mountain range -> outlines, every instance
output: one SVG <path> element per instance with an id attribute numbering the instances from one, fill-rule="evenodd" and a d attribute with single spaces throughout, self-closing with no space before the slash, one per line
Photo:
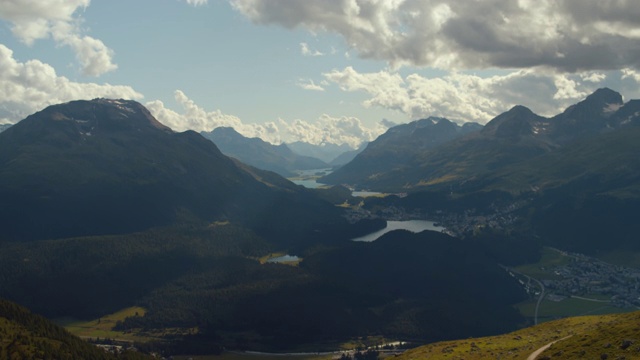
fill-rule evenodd
<path id="1" fill-rule="evenodd" d="M 570 153 L 573 146 L 585 146 L 583 141 L 592 141 L 597 147 L 598 137 L 612 132 L 624 137 L 622 133 L 640 124 L 640 101 L 634 100 L 624 103 L 620 94 L 604 87 L 596 91 L 581 102 L 571 106 L 558 115 L 548 118 L 537 115 L 524 106 L 516 106 L 493 119 L 480 130 L 460 136 L 441 137 L 434 126 L 424 127 L 424 134 L 406 131 L 407 125 L 391 128 L 350 163 L 319 181 L 331 184 L 344 183 L 363 188 L 391 191 L 416 191 L 445 189 L 463 191 L 474 191 L 486 187 L 489 180 L 492 184 L 489 188 L 497 188 L 511 192 L 543 187 L 550 184 L 522 182 L 514 183 L 529 177 L 507 177 L 506 173 L 521 174 L 520 169 L 538 169 L 540 161 L 558 165 L 557 161 L 550 162 L 553 154 Z M 618 158 L 612 151 L 624 151 L 631 152 L 635 149 L 619 147 L 602 150 L 600 157 L 592 158 L 594 167 L 605 157 Z M 545 173 L 544 177 L 549 176 L 557 178 L 563 177 L 562 173 Z M 431 137 L 438 136 L 442 141 L 434 143 Z M 420 122 L 415 122 L 413 126 L 417 128 Z M 447 134 L 454 134 L 452 130 L 448 130 Z M 552 164 L 546 168 L 551 171 Z"/>
<path id="2" fill-rule="evenodd" d="M 240 134 L 232 128 L 228 127 L 219 127 L 210 132 L 201 132 L 201 135 L 215 143 L 223 154 L 236 158 L 244 163 L 261 169 L 273 171 L 284 177 L 291 177 L 296 175 L 294 170 L 305 170 L 327 168 L 330 166 L 323 161 L 313 157 L 295 154 L 286 144 L 277 145 L 273 145 L 258 138 L 247 138 Z"/>
<path id="3" fill-rule="evenodd" d="M 1 132 L 7 129 L 13 125 L 9 124 L 0 124 L 0 132 Z"/>

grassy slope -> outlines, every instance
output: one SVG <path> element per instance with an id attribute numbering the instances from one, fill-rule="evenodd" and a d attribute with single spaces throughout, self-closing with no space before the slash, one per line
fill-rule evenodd
<path id="1" fill-rule="evenodd" d="M 607 354 L 609 359 L 615 359 L 624 356 L 628 359 L 640 357 L 640 311 L 635 313 L 598 316 L 577 317 L 559 320 L 524 329 L 504 335 L 480 338 L 435 343 L 410 350 L 399 356 L 398 360 L 421 359 L 463 359 L 467 360 L 482 359 L 525 359 L 536 350 L 548 343 L 572 336 L 556 343 L 538 357 L 539 359 L 545 357 L 568 359 L 599 358 L 603 354 Z M 631 341 L 631 345 L 625 348 L 624 341 Z"/>
<path id="2" fill-rule="evenodd" d="M 105 338 L 116 339 L 126 341 L 146 341 L 154 339 L 148 336 L 142 336 L 136 333 L 130 332 L 114 331 L 113 328 L 118 321 L 124 321 L 125 318 L 132 316 L 144 316 L 146 309 L 139 307 L 130 307 L 108 315 L 89 321 L 81 321 L 69 319 L 61 319 L 56 321 L 72 334 L 82 338 Z"/>

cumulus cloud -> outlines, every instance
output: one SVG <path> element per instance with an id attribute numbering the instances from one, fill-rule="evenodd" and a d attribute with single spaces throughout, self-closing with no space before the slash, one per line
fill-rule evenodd
<path id="1" fill-rule="evenodd" d="M 287 141 L 302 141 L 313 144 L 320 145 L 325 143 L 342 144 L 346 144 L 355 149 L 363 142 L 373 140 L 386 131 L 387 127 L 382 124 L 377 124 L 372 128 L 367 128 L 359 118 L 345 116 L 337 117 L 324 114 L 315 121 L 311 122 L 298 119 L 288 122 L 280 119 L 280 126 L 287 135 Z"/>
<path id="2" fill-rule="evenodd" d="M 142 99 L 142 95 L 129 86 L 120 86 L 107 84 L 85 83 L 74 82 L 65 77 L 57 75 L 53 67 L 38 60 L 32 60 L 25 62 L 20 62 L 13 58 L 13 51 L 0 43 L 0 122 L 8 122 L 13 123 L 49 105 L 80 99 L 91 99 L 99 97 L 133 99 Z"/>
<path id="3" fill-rule="evenodd" d="M 634 80 L 636 82 L 640 84 L 640 72 L 636 71 L 632 69 L 627 68 L 622 70 L 622 75 L 621 79 L 623 80 L 628 79 Z"/>
<path id="4" fill-rule="evenodd" d="M 74 52 L 77 60 L 80 64 L 82 73 L 89 76 L 97 76 L 116 69 L 117 65 L 113 61 L 113 51 L 106 46 L 102 41 L 83 34 L 81 27 L 82 19 L 76 14 L 80 10 L 86 8 L 91 0 L 5 0 L 0 3 L 0 19 L 10 22 L 12 33 L 21 41 L 30 46 L 37 40 L 51 38 L 58 44 L 70 47 Z"/>
<path id="5" fill-rule="evenodd" d="M 367 107 L 375 106 L 399 111 L 406 114 L 411 119 L 439 116 L 462 122 L 471 121 L 485 123 L 494 117 L 516 105 L 525 105 L 540 114 L 549 116 L 557 114 L 568 106 L 581 100 L 599 87 L 608 86 L 615 88 L 631 88 L 614 79 L 635 81 L 636 90 L 638 85 L 638 73 L 631 70 L 615 71 L 604 74 L 583 73 L 573 74 L 555 74 L 532 70 L 521 70 L 500 75 L 482 77 L 471 74 L 452 72 L 444 76 L 430 78 L 415 73 L 404 77 L 395 72 L 383 71 L 372 73 L 360 73 L 351 67 L 341 70 L 334 70 L 323 75 L 327 80 L 336 84 L 344 91 L 359 91 L 367 93 L 370 97 L 362 104 Z M 640 95 L 637 90 L 632 95 Z"/>
<path id="6" fill-rule="evenodd" d="M 174 97 L 176 101 L 182 108 L 180 112 L 175 111 L 166 107 L 162 101 L 156 100 L 148 102 L 145 105 L 154 116 L 165 125 L 177 131 L 193 130 L 198 132 L 203 131 L 211 131 L 218 127 L 232 127 L 241 134 L 247 137 L 258 137 L 266 141 L 273 143 L 281 143 L 280 133 L 277 125 L 273 122 L 262 124 L 245 124 L 237 117 L 233 115 L 225 114 L 221 110 L 208 111 L 202 108 L 189 98 L 180 90 L 174 91 Z"/>
<path id="7" fill-rule="evenodd" d="M 235 9 L 257 24 L 276 24 L 289 28 L 303 28 L 313 32 L 330 32 L 340 34 L 347 44 L 362 57 L 387 61 L 394 66 L 406 64 L 450 69 L 511 68 L 549 67 L 565 72 L 577 72 L 600 69 L 640 68 L 640 7 L 633 1 L 614 0 L 602 1 L 562 0 L 490 0 L 484 1 L 444 0 L 229 0 Z"/>

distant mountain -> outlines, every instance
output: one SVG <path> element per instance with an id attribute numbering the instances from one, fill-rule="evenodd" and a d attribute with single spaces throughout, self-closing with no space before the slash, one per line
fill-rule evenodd
<path id="1" fill-rule="evenodd" d="M 261 169 L 273 171 L 285 177 L 290 177 L 295 175 L 294 170 L 304 170 L 324 168 L 330 167 L 327 163 L 314 157 L 299 155 L 290 150 L 288 146 L 283 144 L 277 146 L 266 142 L 258 138 L 247 138 L 237 132 L 232 128 L 228 127 L 219 127 L 210 132 L 201 132 L 201 135 L 214 142 L 219 149 L 226 155 L 233 157 L 247 164 Z"/>
<path id="2" fill-rule="evenodd" d="M 346 183 L 366 188 L 396 191 L 409 191 L 465 188 L 469 191 L 482 187 L 487 177 L 491 178 L 495 172 L 555 151 L 578 140 L 598 136 L 637 124 L 640 120 L 640 102 L 634 100 L 623 104 L 621 95 L 607 88 L 598 90 L 584 100 L 568 108 L 562 113 L 550 118 L 540 117 L 524 106 L 517 106 L 491 120 L 483 129 L 449 141 L 444 141 L 430 148 L 413 145 L 416 150 L 408 149 L 411 139 L 405 136 L 405 147 L 384 143 L 384 135 L 373 143 L 380 144 L 379 156 L 368 149 L 351 163 L 321 180 L 326 183 Z"/>
<path id="3" fill-rule="evenodd" d="M 288 143 L 287 146 L 296 153 L 306 156 L 314 157 L 322 160 L 327 163 L 329 163 L 345 152 L 353 151 L 354 149 L 346 144 L 337 145 L 332 143 L 324 143 L 320 145 L 316 145 L 299 141 L 298 142 Z"/>
<path id="4" fill-rule="evenodd" d="M 161 124 L 140 104 L 132 101 L 98 99 L 90 101 L 77 101 L 51 106 L 26 118 L 0 134 L 0 198 L 4 199 L 0 212 L 1 241 L 55 238 L 89 235 L 126 233 L 171 223 L 184 216 L 191 216 L 208 221 L 221 220 L 237 221 L 275 239 L 291 238 L 298 231 L 313 231 L 305 227 L 327 220 L 336 224 L 340 223 L 339 211 L 329 204 L 316 198 L 311 192 L 293 185 L 285 180 L 264 180 L 276 175 L 263 174 L 257 168 L 250 171 L 222 154 L 214 144 L 193 131 L 175 133 Z M 286 224 L 293 219 L 299 220 L 295 229 Z"/>
<path id="5" fill-rule="evenodd" d="M 339 155 L 330 162 L 329 164 L 334 167 L 339 166 L 345 165 L 351 161 L 367 147 L 369 143 L 365 142 L 365 143 L 361 144 L 359 148 L 355 150 L 353 150 L 347 151 Z"/>
<path id="6" fill-rule="evenodd" d="M 2 132 L 12 126 L 12 124 L 0 124 L 0 132 Z"/>
<path id="7" fill-rule="evenodd" d="M 321 183 L 338 184 L 343 183 L 357 185 L 365 188 L 375 183 L 375 179 L 382 174 L 409 166 L 413 158 L 440 145 L 467 134 L 475 132 L 482 128 L 479 124 L 472 123 L 461 126 L 443 118 L 432 117 L 401 125 L 390 128 L 385 133 L 372 142 L 348 164 L 321 179 Z"/>

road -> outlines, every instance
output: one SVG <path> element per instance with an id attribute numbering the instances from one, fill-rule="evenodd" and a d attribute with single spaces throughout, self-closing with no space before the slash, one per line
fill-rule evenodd
<path id="1" fill-rule="evenodd" d="M 534 352 L 528 356 L 527 360 L 535 360 L 539 355 L 550 347 L 554 344 L 558 342 L 566 339 L 572 336 L 573 335 L 570 335 L 563 338 L 549 343 L 538 349 Z"/>
<path id="2" fill-rule="evenodd" d="M 513 273 L 524 277 L 528 279 L 528 281 L 533 281 L 537 283 L 541 290 L 536 305 L 534 313 L 534 325 L 538 325 L 538 318 L 539 308 L 541 303 L 544 298 L 545 294 L 545 288 L 543 283 L 538 280 L 527 275 L 516 271 L 512 269 L 502 266 L 504 269 Z"/>

